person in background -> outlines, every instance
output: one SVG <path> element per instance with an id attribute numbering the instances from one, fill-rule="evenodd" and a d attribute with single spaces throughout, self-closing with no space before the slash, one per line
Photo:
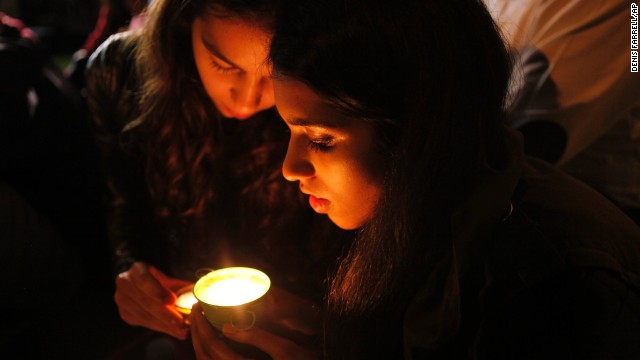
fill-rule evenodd
<path id="1" fill-rule="evenodd" d="M 381 1 L 357 0 L 291 1 L 283 5 L 271 46 L 276 107 L 292 133 L 282 171 L 286 179 L 297 183 L 316 213 L 326 214 L 337 226 L 358 232 L 329 280 L 324 331 L 324 357 L 330 359 L 632 359 L 640 357 L 640 228 L 596 191 L 546 163 L 523 155 L 520 136 L 508 126 L 504 106 L 511 70 L 510 57 L 492 19 L 481 0 Z M 236 341 L 263 347 L 278 359 L 287 359 L 289 344 L 275 344 L 259 331 L 238 332 L 227 326 L 222 333 Z M 200 316 L 193 314 L 193 333 L 210 340 Z"/>
<path id="2" fill-rule="evenodd" d="M 284 309 L 294 309 L 280 294 L 291 294 L 287 299 L 301 299 L 312 319 L 316 311 L 311 305 L 321 303 L 324 275 L 337 256 L 338 246 L 325 240 L 341 236 L 336 227 L 309 211 L 293 184 L 287 183 L 279 174 L 287 143 L 286 128 L 275 113 L 270 69 L 267 57 L 276 2 L 267 0 L 192 0 L 188 1 L 154 0 L 148 9 L 145 25 L 138 31 L 116 34 L 103 43 L 90 58 L 87 73 L 88 104 L 93 113 L 92 128 L 102 155 L 107 190 L 108 232 L 113 248 L 117 276 L 115 299 L 124 322 L 168 335 L 150 346 L 146 356 L 152 358 L 159 353 L 173 353 L 188 357 L 193 350 L 190 343 L 181 341 L 189 337 L 188 320 L 176 310 L 176 292 L 196 281 L 200 269 L 233 266 L 249 266 L 263 270 L 271 277 L 275 290 L 269 292 Z M 286 337 L 290 322 L 279 324 L 280 318 L 264 326 L 265 331 Z"/>
<path id="3" fill-rule="evenodd" d="M 71 61 L 65 70 L 65 74 L 80 92 L 85 88 L 85 82 L 84 75 L 88 58 L 98 47 L 102 43 L 110 36 L 118 32 L 138 29 L 143 25 L 145 12 L 147 1 L 141 0 L 103 0 L 99 10 L 98 18 L 94 28 L 88 36 L 81 48 L 77 50 L 73 53 Z"/>
<path id="4" fill-rule="evenodd" d="M 507 41 L 516 59 L 511 89 L 513 97 L 510 107 L 510 120 L 513 126 L 523 132 L 525 139 L 525 152 L 545 159 L 599 191 L 625 211 L 636 223 L 640 224 L 640 96 L 640 77 L 630 71 L 630 43 L 629 34 L 630 2 L 623 0 L 605 1 L 519 1 L 485 0 Z"/>

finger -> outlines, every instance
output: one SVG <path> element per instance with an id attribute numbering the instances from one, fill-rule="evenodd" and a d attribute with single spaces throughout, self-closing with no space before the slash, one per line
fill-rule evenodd
<path id="1" fill-rule="evenodd" d="M 225 324 L 222 329 L 223 334 L 230 339 L 240 343 L 251 345 L 265 352 L 274 359 L 315 359 L 312 353 L 289 340 L 275 335 L 260 328 L 255 327 L 248 331 L 237 330 L 230 324 Z"/>
<path id="2" fill-rule="evenodd" d="M 300 297 L 277 287 L 270 289 L 269 295 L 266 300 L 267 309 L 266 313 L 272 323 L 279 325 L 280 327 L 306 335 L 315 335 L 318 331 L 322 316 L 321 308 L 311 301 Z"/>
<path id="3" fill-rule="evenodd" d="M 319 325 L 316 323 L 311 323 L 308 321 L 303 320 L 294 318 L 281 318 L 276 322 L 281 326 L 286 329 L 299 333 L 306 336 L 313 336 L 317 334 Z"/>
<path id="4" fill-rule="evenodd" d="M 179 339 L 184 340 L 188 337 L 189 332 L 189 328 L 183 319 L 174 321 L 168 323 L 160 317 L 156 315 L 164 311 L 170 311 L 170 309 L 151 311 L 144 309 L 137 308 L 133 309 L 129 307 L 119 307 L 120 315 L 124 321 L 131 325 L 138 326 L 142 326 L 155 331 L 164 333 Z"/>
<path id="5" fill-rule="evenodd" d="M 151 309 L 141 308 L 138 306 L 123 306 L 118 302 L 118 307 L 121 318 L 128 324 L 136 326 L 142 326 L 155 331 L 161 332 L 166 334 L 183 340 L 188 337 L 189 329 L 183 318 L 168 320 L 161 314 L 171 312 L 171 309 Z"/>
<path id="6" fill-rule="evenodd" d="M 143 326 L 184 340 L 188 334 L 188 328 L 184 323 L 184 319 L 182 315 L 176 311 L 174 306 L 163 303 L 162 299 L 154 298 L 143 292 L 133 284 L 127 276 L 119 276 L 116 282 L 116 292 L 114 296 L 117 305 L 121 316 L 124 321 L 131 325 Z"/>
<path id="7" fill-rule="evenodd" d="M 171 290 L 175 292 L 180 289 L 192 284 L 192 283 L 181 279 L 170 277 L 165 274 L 161 271 L 155 267 L 147 264 L 147 271 L 161 283 L 164 287 Z"/>
<path id="8" fill-rule="evenodd" d="M 321 312 L 319 307 L 314 302 L 277 287 L 273 287 L 268 294 L 267 300 L 274 315 L 277 316 L 286 318 L 291 317 L 297 317 L 312 321 L 321 318 Z"/>
<path id="9" fill-rule="evenodd" d="M 208 322 L 202 312 L 202 309 L 198 303 L 192 308 L 191 319 L 191 326 L 192 342 L 197 359 L 200 360 L 208 359 L 243 360 L 243 358 L 231 350 L 220 338 L 213 328 Z"/>
<path id="10" fill-rule="evenodd" d="M 146 264 L 141 262 L 136 262 L 127 273 L 131 281 L 138 289 L 146 294 L 151 298 L 156 299 L 161 299 L 163 303 L 171 304 L 175 302 L 175 294 L 161 284 L 156 277 L 155 277 L 149 272 Z"/>

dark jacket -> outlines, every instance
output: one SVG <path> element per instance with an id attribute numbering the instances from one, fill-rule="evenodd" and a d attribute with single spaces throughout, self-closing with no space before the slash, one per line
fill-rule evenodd
<path id="1" fill-rule="evenodd" d="M 640 359 L 640 281 L 640 229 L 611 203 L 591 188 L 539 160 L 522 158 L 516 138 L 510 134 L 505 147 L 508 159 L 503 169 L 487 168 L 475 193 L 454 215 L 452 225 L 456 262 L 424 282 L 424 287 L 413 299 L 404 318 L 405 359 Z M 447 286 L 461 293 L 459 304 L 446 304 L 451 311 L 448 324 L 435 317 L 440 303 L 434 300 L 434 278 L 448 277 Z"/>
<path id="2" fill-rule="evenodd" d="M 116 272 L 127 270 L 134 260 L 136 242 L 142 242 L 159 235 L 155 233 L 151 217 L 153 213 L 143 172 L 142 154 L 135 144 L 134 134 L 131 130 L 135 128 L 135 120 L 139 116 L 138 97 L 139 83 L 133 61 L 135 48 L 135 44 L 126 42 L 127 34 L 116 34 L 103 44 L 91 57 L 87 69 L 87 103 L 92 114 L 91 121 L 92 131 L 101 154 L 103 171 L 106 184 L 108 213 L 107 218 L 109 238 L 114 250 Z"/>

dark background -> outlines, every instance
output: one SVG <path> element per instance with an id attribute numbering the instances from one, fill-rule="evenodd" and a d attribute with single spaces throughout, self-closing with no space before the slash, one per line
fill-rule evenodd
<path id="1" fill-rule="evenodd" d="M 41 63 L 49 61 L 49 70 L 60 75 L 68 65 L 74 52 L 81 47 L 95 26 L 100 5 L 100 0 L 0 0 L 0 12 L 20 20 L 38 35 L 40 42 L 35 60 L 31 63 L 33 52 L 16 47 L 17 51 L 7 51 L 5 44 L 0 55 L 0 89 L 0 161 L 0 303 L 3 313 L 0 329 L 0 359 L 140 359 L 140 354 L 134 348 L 150 334 L 139 328 L 129 326 L 120 319 L 113 300 L 114 280 L 103 222 L 101 182 L 97 157 L 87 124 L 88 115 L 81 93 L 65 94 L 78 97 L 71 102 L 65 95 L 56 92 L 38 70 Z M 10 96 L 15 93 L 17 99 L 24 98 L 25 91 L 35 89 L 39 96 L 38 110 L 27 117 L 23 111 L 13 111 L 19 106 Z M 15 70 L 6 64 L 17 64 Z"/>
<path id="2" fill-rule="evenodd" d="M 58 64 L 64 67 L 68 62 L 72 53 L 80 47 L 95 25 L 98 15 L 100 0 L 0 0 L 0 10 L 8 15 L 21 20 L 29 27 L 37 33 L 42 41 L 43 45 Z"/>

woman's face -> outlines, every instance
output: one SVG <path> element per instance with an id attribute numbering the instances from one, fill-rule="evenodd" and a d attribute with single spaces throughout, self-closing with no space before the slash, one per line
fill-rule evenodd
<path id="1" fill-rule="evenodd" d="M 338 112 L 307 86 L 296 80 L 278 77 L 274 82 L 275 97 L 278 110 L 290 129 L 291 136 L 287 153 L 283 166 L 283 176 L 290 181 L 299 181 L 300 190 L 309 196 L 309 204 L 316 212 L 326 214 L 339 227 L 345 229 L 355 229 L 361 226 L 372 217 L 381 194 L 382 160 L 374 149 L 375 131 L 372 124 L 361 120 L 350 118 Z"/>
<path id="2" fill-rule="evenodd" d="M 273 86 L 270 74 L 270 69 L 266 62 L 271 35 L 258 27 L 238 18 L 221 18 L 210 15 L 205 17 L 196 18 L 192 25 L 192 40 L 194 57 L 200 78 L 208 95 L 222 115 L 228 118 L 235 118 L 241 120 L 247 119 L 256 113 L 274 106 Z"/>

